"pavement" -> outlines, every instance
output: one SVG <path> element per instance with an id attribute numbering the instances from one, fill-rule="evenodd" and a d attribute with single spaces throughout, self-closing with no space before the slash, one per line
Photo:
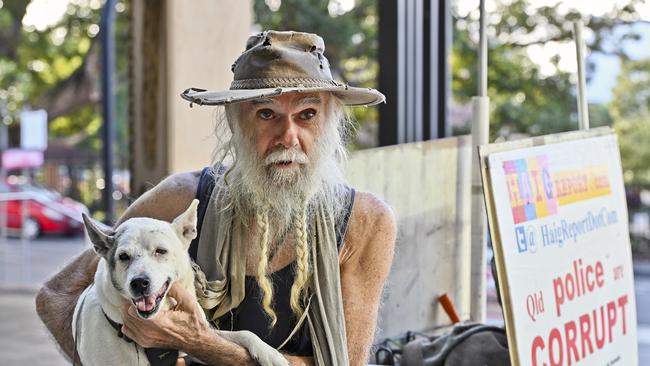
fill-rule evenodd
<path id="1" fill-rule="evenodd" d="M 12 239 L 0 238 L 0 352 L 4 364 L 14 365 L 55 366 L 70 364 L 55 345 L 55 343 L 36 314 L 34 299 L 39 286 L 60 269 L 71 259 L 87 248 L 83 238 L 64 238 L 42 239 L 28 242 Z"/>
<path id="2" fill-rule="evenodd" d="M 29 242 L 24 242 L 14 239 L 0 238 L 0 354 L 3 358 L 3 364 L 45 365 L 49 366 L 70 365 L 60 352 L 49 334 L 36 315 L 34 298 L 38 289 L 48 278 L 59 270 L 73 258 L 88 247 L 82 238 L 60 238 L 40 239 Z M 634 262 L 638 325 L 637 330 L 639 346 L 639 365 L 650 365 L 650 313 L 642 310 L 650 307 L 650 262 Z M 492 324 L 502 324 L 501 312 L 497 302 L 494 286 L 488 279 L 488 322 Z"/>

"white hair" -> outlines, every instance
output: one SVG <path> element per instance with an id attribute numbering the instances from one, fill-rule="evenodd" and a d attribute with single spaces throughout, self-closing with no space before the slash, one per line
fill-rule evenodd
<path id="1" fill-rule="evenodd" d="M 346 144 L 351 130 L 351 120 L 339 98 L 331 95 L 325 107 L 324 118 L 318 121 L 313 151 L 308 155 L 298 148 L 274 150 L 265 157 L 259 157 L 253 141 L 243 135 L 240 125 L 240 104 L 226 105 L 218 121 L 215 131 L 219 143 L 214 153 L 213 164 L 215 171 L 229 164 L 223 177 L 216 176 L 216 183 L 226 194 L 228 207 L 232 207 L 245 225 L 255 225 L 260 252 L 257 269 L 257 281 L 262 293 L 262 306 L 274 325 L 276 316 L 272 308 L 272 285 L 268 272 L 268 261 L 269 243 L 281 240 L 289 233 L 294 234 L 296 256 L 295 277 L 291 292 L 290 304 L 295 315 L 300 316 L 304 308 L 304 298 L 311 274 L 310 246 L 308 232 L 317 208 L 321 205 L 332 208 L 336 218 L 343 212 L 347 198 L 342 165 L 347 158 Z M 282 160 L 290 160 L 300 162 L 297 169 L 287 170 L 269 169 L 270 164 Z M 269 195 L 270 186 L 274 191 Z"/>

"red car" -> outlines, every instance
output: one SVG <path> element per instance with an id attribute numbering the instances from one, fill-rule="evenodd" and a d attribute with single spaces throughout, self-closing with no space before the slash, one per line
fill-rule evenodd
<path id="1" fill-rule="evenodd" d="M 25 229 L 25 236 L 31 239 L 43 234 L 75 235 L 83 233 L 83 223 L 81 214 L 88 211 L 83 204 L 62 196 L 55 192 L 36 186 L 24 184 L 16 185 L 0 182 L 0 227 L 8 228 L 8 233 L 20 236 Z M 23 221 L 23 207 L 27 208 L 26 217 Z"/>

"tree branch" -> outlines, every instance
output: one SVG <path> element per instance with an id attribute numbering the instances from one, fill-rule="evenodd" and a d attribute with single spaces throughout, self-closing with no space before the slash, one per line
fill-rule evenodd
<path id="1" fill-rule="evenodd" d="M 30 0 L 14 0 L 4 3 L 3 11 L 6 11 L 11 14 L 12 20 L 11 24 L 7 32 L 3 31 L 0 31 L 0 56 L 12 60 L 16 61 L 16 51 L 21 40 L 22 20 L 26 12 L 26 8 Z"/>
<path id="2" fill-rule="evenodd" d="M 63 80 L 42 96 L 36 103 L 35 107 L 38 109 L 45 109 L 48 114 L 48 120 L 50 121 L 60 116 L 66 115 L 71 113 L 86 105 L 99 102 L 101 98 L 100 61 L 100 54 L 101 48 L 97 41 L 100 37 L 96 36 L 81 66 L 70 75 L 67 79 Z"/>

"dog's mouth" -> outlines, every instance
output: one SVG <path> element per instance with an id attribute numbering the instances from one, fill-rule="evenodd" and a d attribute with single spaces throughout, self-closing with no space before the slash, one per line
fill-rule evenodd
<path id="1" fill-rule="evenodd" d="M 139 316 L 145 319 L 149 318 L 156 314 L 159 309 L 161 301 L 165 297 L 170 285 L 171 279 L 168 279 L 157 293 L 145 296 L 140 297 L 136 299 L 132 299 L 132 301 L 135 306 Z"/>

